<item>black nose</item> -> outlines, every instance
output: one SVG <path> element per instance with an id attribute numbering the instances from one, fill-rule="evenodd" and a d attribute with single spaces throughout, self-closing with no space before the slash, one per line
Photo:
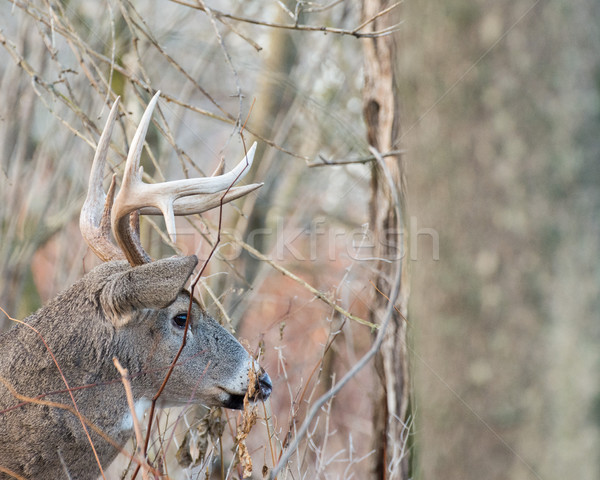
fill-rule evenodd
<path id="1" fill-rule="evenodd" d="M 257 381 L 257 390 L 256 399 L 261 400 L 266 400 L 270 395 L 272 391 L 272 384 L 271 380 L 269 376 L 266 372 L 262 371 L 259 375 Z"/>

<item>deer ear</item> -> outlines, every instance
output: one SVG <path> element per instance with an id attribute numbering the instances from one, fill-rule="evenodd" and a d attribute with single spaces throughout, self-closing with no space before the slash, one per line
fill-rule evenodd
<path id="1" fill-rule="evenodd" d="M 186 257 L 176 257 L 164 259 L 131 268 L 114 276 L 103 288 L 101 296 L 102 306 L 105 312 L 117 326 L 127 323 L 135 317 L 134 312 L 141 309 L 153 308 L 158 309 L 166 307 L 174 301 L 184 286 L 198 262 L 197 256 L 193 255 Z"/>

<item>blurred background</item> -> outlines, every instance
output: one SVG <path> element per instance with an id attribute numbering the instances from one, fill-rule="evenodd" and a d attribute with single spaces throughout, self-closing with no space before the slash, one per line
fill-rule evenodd
<path id="1" fill-rule="evenodd" d="M 311 167 L 326 162 L 359 161 L 370 156 L 362 116 L 362 41 L 350 35 L 278 28 L 248 23 L 243 18 L 278 24 L 302 23 L 351 31 L 362 23 L 360 2 L 220 1 L 205 13 L 202 2 L 146 1 L 70 2 L 0 2 L 0 306 L 12 317 L 23 318 L 99 263 L 80 238 L 78 220 L 96 142 L 115 94 L 122 95 L 124 108 L 113 138 L 110 170 L 119 174 L 128 144 L 153 89 L 164 92 L 147 139 L 144 169 L 154 181 L 212 174 L 222 157 L 230 169 L 254 140 L 259 142 L 257 162 L 248 180 L 266 183 L 257 193 L 224 209 L 221 240 L 200 292 L 210 312 L 245 338 L 251 351 L 259 351 L 275 385 L 273 396 L 249 439 L 257 479 L 264 464 L 270 468 L 308 406 L 346 372 L 371 345 L 370 329 L 340 316 L 301 283 L 281 273 L 284 268 L 361 318 L 368 316 L 373 260 L 369 255 L 369 164 Z M 412 441 L 414 479 L 598 479 L 600 473 L 600 4 L 594 0 L 470 1 L 407 0 L 396 7 L 398 96 L 401 104 L 401 141 L 407 173 L 411 285 L 408 317 L 415 419 Z M 289 469 L 289 478 L 369 478 L 373 373 L 369 365 L 322 412 Z M 217 237 L 218 211 L 178 223 L 178 244 L 167 244 L 160 218 L 142 222 L 142 238 L 155 258 L 184 252 L 206 259 Z M 186 469 L 180 478 L 198 478 L 198 469 Z M 263 253 L 253 256 L 245 244 Z"/>

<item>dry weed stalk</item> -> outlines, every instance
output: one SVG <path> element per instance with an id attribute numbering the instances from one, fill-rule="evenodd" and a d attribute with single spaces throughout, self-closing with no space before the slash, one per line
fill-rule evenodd
<path id="1" fill-rule="evenodd" d="M 215 446 L 220 443 L 225 429 L 225 422 L 223 419 L 223 413 L 221 408 L 211 408 L 201 419 L 196 427 L 191 427 L 187 429 L 183 441 L 177 451 L 176 456 L 179 465 L 185 468 L 199 466 L 205 461 L 209 452 L 209 441 Z"/>
<path id="2" fill-rule="evenodd" d="M 250 385 L 248 392 L 244 399 L 244 410 L 243 410 L 241 423 L 238 425 L 235 439 L 237 446 L 238 458 L 239 462 L 243 469 L 242 478 L 247 478 L 251 476 L 253 467 L 252 460 L 246 444 L 246 440 L 252 428 L 255 424 L 257 420 L 257 409 L 256 405 L 251 405 L 249 399 L 254 393 L 254 386 Z M 249 372 L 249 382 L 255 382 L 256 373 L 251 370 Z"/>
<path id="3" fill-rule="evenodd" d="M 118 359 L 114 356 L 113 362 L 122 378 L 122 380 L 126 393 L 128 405 L 132 418 L 136 443 L 136 455 L 141 459 L 140 461 L 143 465 L 142 476 L 144 480 L 149 480 L 148 471 L 149 467 L 143 457 L 141 447 L 143 443 L 143 438 L 140 424 L 135 409 L 135 407 L 129 374 L 128 370 L 122 367 Z"/>

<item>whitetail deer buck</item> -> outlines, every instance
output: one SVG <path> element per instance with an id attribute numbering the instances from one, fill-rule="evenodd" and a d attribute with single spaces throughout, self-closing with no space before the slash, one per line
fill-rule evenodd
<path id="1" fill-rule="evenodd" d="M 112 130 L 118 111 L 118 98 L 113 106 L 98 145 L 90 178 L 88 196 L 82 209 L 80 224 L 83 235 L 92 249 L 105 263 L 95 268 L 48 304 L 0 337 L 0 478 L 55 479 L 93 479 L 100 474 L 98 463 L 107 467 L 132 435 L 133 421 L 120 375 L 113 364 L 114 356 L 128 369 L 137 417 L 148 407 L 160 388 L 187 332 L 185 346 L 157 402 L 158 407 L 167 407 L 195 403 L 241 409 L 246 392 L 253 392 L 250 400 L 267 399 L 272 387 L 268 375 L 254 365 L 253 360 L 237 340 L 206 313 L 184 288 L 198 260 L 195 256 L 166 258 L 152 262 L 141 246 L 136 212 L 147 214 L 163 213 L 170 236 L 175 234 L 174 216 L 202 212 L 244 195 L 261 185 L 231 187 L 251 165 L 256 145 L 231 172 L 219 176 L 154 184 L 142 183 L 139 161 L 147 129 L 158 97 L 158 92 L 146 109 L 131 145 L 120 191 L 114 199 L 115 177 L 106 196 L 102 186 L 104 168 Z M 120 250 L 111 242 L 109 236 L 111 230 Z"/>

